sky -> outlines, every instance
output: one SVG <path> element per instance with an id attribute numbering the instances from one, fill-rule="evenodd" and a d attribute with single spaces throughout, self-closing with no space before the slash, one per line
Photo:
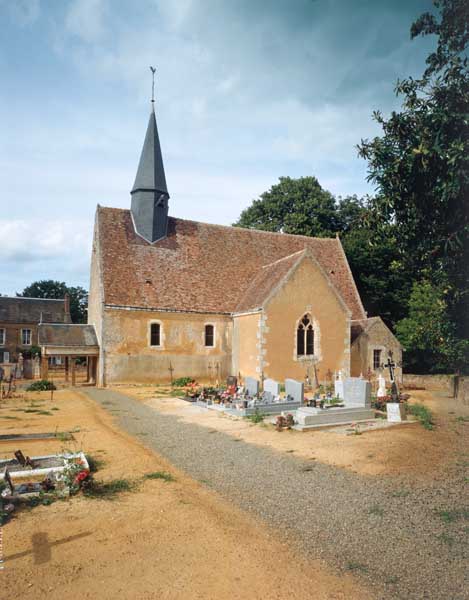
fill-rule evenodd
<path id="1" fill-rule="evenodd" d="M 91 243 L 96 205 L 130 208 L 130 196 L 150 111 L 151 83 L 150 64 L 156 67 L 156 112 L 173 217 L 231 225 L 252 201 L 278 181 L 279 176 L 316 176 L 322 186 L 337 196 L 374 193 L 366 178 L 368 165 L 357 156 L 356 144 L 380 133 L 371 115 L 376 108 L 387 114 L 401 105 L 393 90 L 398 78 L 421 75 L 427 54 L 436 41 L 431 38 L 410 39 L 410 25 L 421 13 L 432 9 L 431 0 L 0 0 L 0 285 L 0 294 L 13 295 L 38 279 L 54 279 L 88 288 Z"/>

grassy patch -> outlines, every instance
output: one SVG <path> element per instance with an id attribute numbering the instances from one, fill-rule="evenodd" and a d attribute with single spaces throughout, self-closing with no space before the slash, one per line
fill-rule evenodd
<path id="1" fill-rule="evenodd" d="M 453 546 L 454 542 L 455 542 L 454 538 L 446 533 L 439 534 L 441 535 L 436 536 L 438 540 L 450 547 Z"/>
<path id="2" fill-rule="evenodd" d="M 137 482 L 127 479 L 117 479 L 105 482 L 96 480 L 90 477 L 83 487 L 83 493 L 85 497 L 97 499 L 113 500 L 121 493 L 135 491 L 137 490 L 138 486 Z"/>
<path id="3" fill-rule="evenodd" d="M 469 416 L 458 416 L 456 419 L 456 421 L 461 422 L 469 422 Z"/>
<path id="4" fill-rule="evenodd" d="M 397 498 L 403 497 L 407 497 L 410 493 L 410 491 L 409 490 L 401 489 L 402 490 L 397 490 L 391 493 L 391 496 Z"/>
<path id="5" fill-rule="evenodd" d="M 157 471 L 155 472 L 149 473 L 144 475 L 145 480 L 146 479 L 153 479 L 151 480 L 159 479 L 163 480 L 166 482 L 171 482 L 175 481 L 175 479 L 172 474 L 169 473 L 164 471 Z"/>
<path id="6" fill-rule="evenodd" d="M 359 571 L 364 573 L 368 572 L 368 570 L 367 566 L 361 563 L 356 562 L 352 561 L 350 561 L 346 564 L 346 568 L 351 571 Z"/>
<path id="7" fill-rule="evenodd" d="M 451 523 L 460 520 L 469 520 L 469 509 L 454 509 L 452 510 L 441 510 L 435 512 L 445 523 Z"/>
<path id="8" fill-rule="evenodd" d="M 370 515 L 383 516 L 384 512 L 383 508 L 381 506 L 377 505 L 374 505 L 369 508 L 368 512 Z"/>
<path id="9" fill-rule="evenodd" d="M 429 430 L 433 430 L 434 426 L 433 417 L 431 412 L 428 408 L 421 404 L 408 404 L 407 408 L 407 412 L 412 415 L 417 417 L 417 418 L 425 429 Z"/>
<path id="10" fill-rule="evenodd" d="M 3 419 L 12 420 L 19 420 L 21 419 L 17 416 L 11 416 L 8 415 L 0 417 Z"/>

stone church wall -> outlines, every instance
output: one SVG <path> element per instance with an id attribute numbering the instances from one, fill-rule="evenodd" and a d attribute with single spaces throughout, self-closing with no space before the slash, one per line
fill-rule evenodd
<path id="1" fill-rule="evenodd" d="M 306 257 L 286 282 L 275 293 L 266 305 L 262 319 L 260 340 L 261 344 L 262 368 L 264 376 L 283 381 L 286 377 L 303 380 L 308 371 L 311 379 L 315 376 L 311 360 L 296 356 L 296 335 L 298 323 L 307 312 L 311 315 L 314 325 L 314 350 L 318 379 L 321 383 L 326 381 L 328 372 L 333 373 L 340 370 L 347 375 L 350 370 L 350 325 L 349 314 L 346 308 L 338 298 L 329 281 L 314 262 Z"/>
<path id="2" fill-rule="evenodd" d="M 169 369 L 172 365 L 174 378 L 190 376 L 203 381 L 215 380 L 218 366 L 218 375 L 220 380 L 231 374 L 232 362 L 231 344 L 232 330 L 232 322 L 230 317 L 203 314 L 187 313 L 154 312 L 150 311 L 106 308 L 104 312 L 103 337 L 104 359 L 104 383 L 137 382 L 147 383 L 169 381 L 171 376 Z M 161 347 L 150 346 L 150 325 L 153 321 L 159 323 L 161 328 Z M 205 324 L 213 324 L 215 328 L 215 347 L 204 347 Z"/>

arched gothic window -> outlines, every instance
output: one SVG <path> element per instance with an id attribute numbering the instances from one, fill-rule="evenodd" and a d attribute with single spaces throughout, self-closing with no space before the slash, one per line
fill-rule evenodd
<path id="1" fill-rule="evenodd" d="M 314 329 L 312 321 L 310 315 L 306 314 L 301 320 L 298 325 L 297 332 L 297 356 L 314 356 Z"/>

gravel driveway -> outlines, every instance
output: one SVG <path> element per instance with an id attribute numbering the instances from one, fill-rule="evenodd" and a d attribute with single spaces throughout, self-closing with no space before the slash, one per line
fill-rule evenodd
<path id="1" fill-rule="evenodd" d="M 469 528 L 464 523 L 463 505 L 467 486 L 462 470 L 466 464 L 450 469 L 445 481 L 434 481 L 424 487 L 404 480 L 360 476 L 326 465 L 299 459 L 264 448 L 245 443 L 223 433 L 182 421 L 176 416 L 161 413 L 128 396 L 114 391 L 89 388 L 83 390 L 88 396 L 112 411 L 121 427 L 192 477 L 218 492 L 230 501 L 268 522 L 313 557 L 324 559 L 335 568 L 354 573 L 373 590 L 377 598 L 426 599 L 460 600 L 469 597 L 469 582 L 465 576 L 468 555 L 467 536 Z"/>

